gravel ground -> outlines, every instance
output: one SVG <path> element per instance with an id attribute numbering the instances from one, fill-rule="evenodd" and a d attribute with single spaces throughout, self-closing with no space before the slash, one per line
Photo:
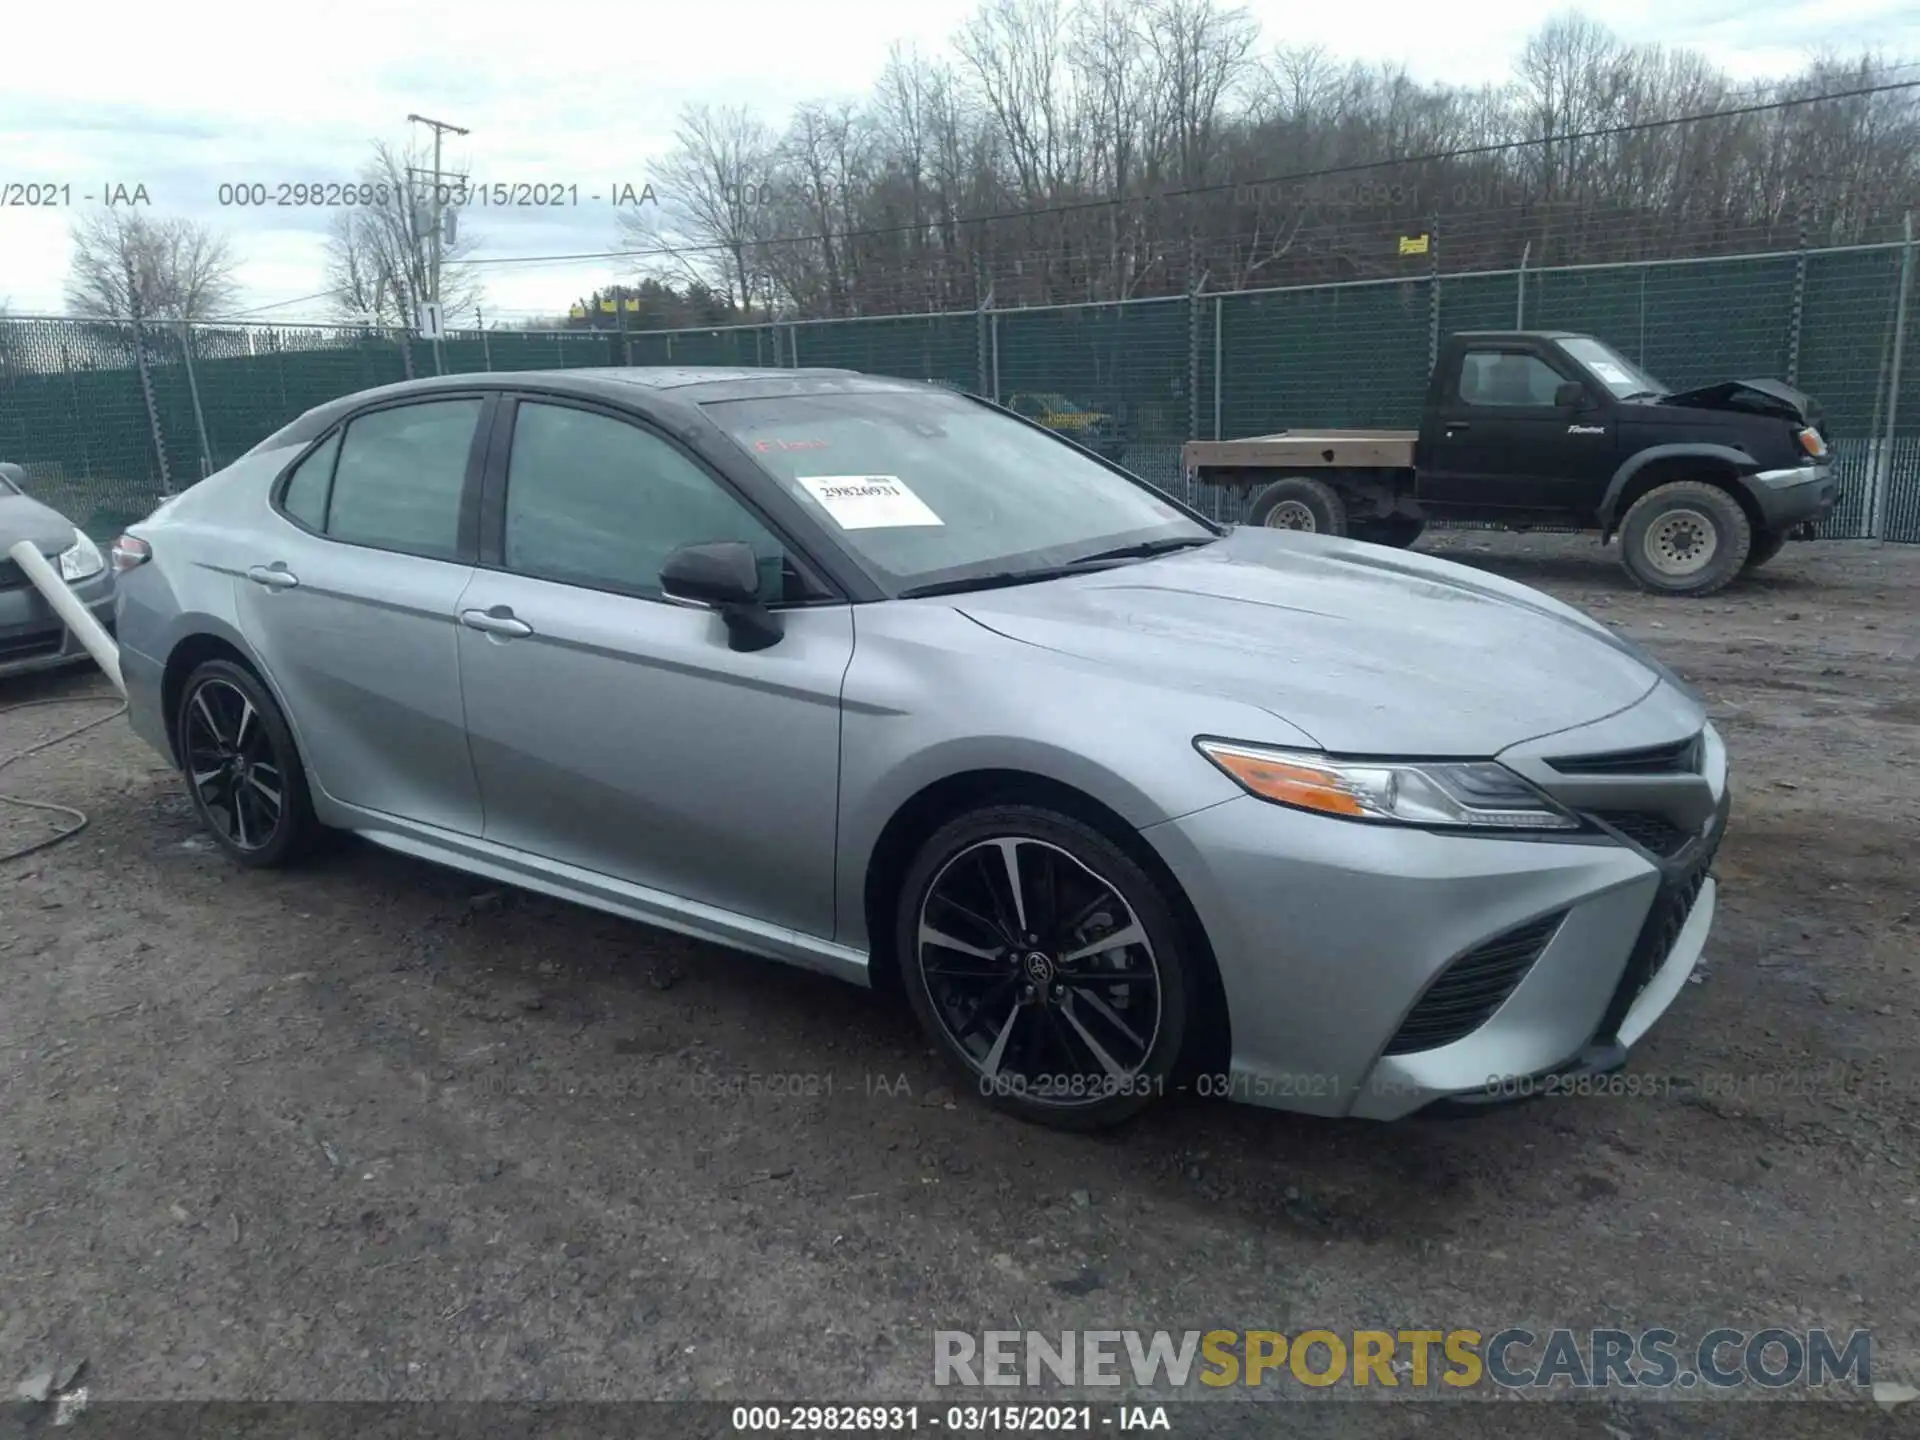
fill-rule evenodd
<path id="1" fill-rule="evenodd" d="M 1584 1327 L 1872 1329 L 1876 1379 L 1920 1381 L 1920 1059 L 1913 848 L 1920 829 L 1920 547 L 1797 544 L 1752 580 L 1700 603 L 1638 596 L 1592 539 L 1454 533 L 1422 546 L 1550 590 L 1644 641 L 1705 690 L 1734 757 L 1735 809 L 1705 973 L 1636 1052 L 1631 1074 L 1670 1080 L 1670 1094 L 1539 1101 L 1462 1122 L 1334 1123 L 1200 1101 L 1166 1104 L 1120 1135 L 1073 1138 L 1023 1126 L 960 1094 L 905 1015 L 852 988 L 352 844 L 309 869 L 270 875 L 236 869 L 199 837 L 178 783 L 119 719 L 0 772 L 0 790 L 83 807 L 92 822 L 75 840 L 0 867 L 0 1385 L 82 1356 L 92 1399 L 564 1400 L 930 1397 L 934 1329 Z M 1751 1405 L 1534 1405 L 1529 1435 L 1718 1434 Z M 88 719 L 105 682 L 93 673 L 0 684 L 0 709 L 33 699 L 70 701 L 0 714 L 0 756 Z M 1483 1406 L 1305 1405 L 1344 1435 L 1475 1434 Z M 1915 1434 L 1915 1412 L 1774 1404 L 1766 1434 Z M 0 808 L 0 851 L 50 831 L 49 816 Z"/>

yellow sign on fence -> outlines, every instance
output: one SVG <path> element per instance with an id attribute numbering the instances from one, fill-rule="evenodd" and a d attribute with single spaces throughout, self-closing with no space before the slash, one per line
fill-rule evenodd
<path id="1" fill-rule="evenodd" d="M 1399 241 L 1399 254 L 1404 255 L 1419 255 L 1429 253 L 1429 237 L 1426 233 L 1416 236 L 1402 236 Z"/>

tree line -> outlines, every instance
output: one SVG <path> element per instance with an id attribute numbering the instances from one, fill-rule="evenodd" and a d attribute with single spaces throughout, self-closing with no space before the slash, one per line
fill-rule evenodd
<path id="1" fill-rule="evenodd" d="M 1793 76 L 1740 85 L 1696 52 L 1628 42 L 1577 12 L 1548 20 L 1526 41 L 1505 83 L 1470 88 L 1415 80 L 1401 65 L 1338 59 L 1319 46 L 1266 48 L 1249 13 L 1222 0 L 984 0 L 939 57 L 896 48 L 866 97 L 805 103 L 780 120 L 741 107 L 689 106 L 656 170 L 659 203 L 624 212 L 607 284 L 532 324 L 645 328 L 1090 301 L 1447 271 L 1843 245 L 1898 236 L 1901 216 L 1920 198 L 1920 67 L 1875 54 L 1814 60 Z M 197 223 L 115 210 L 76 221 L 68 297 L 72 313 L 104 319 L 206 319 L 231 313 L 238 262 L 226 238 Z M 381 144 L 359 176 L 382 200 L 335 213 L 325 247 L 325 302 L 340 320 L 406 326 L 434 287 L 435 249 L 417 185 L 425 154 Z M 456 232 L 438 244 L 438 288 L 449 325 L 465 325 L 484 299 L 475 235 Z"/>
<path id="2" fill-rule="evenodd" d="M 1743 87 L 1696 53 L 1625 41 L 1578 13 L 1547 20 L 1525 44 L 1506 83 L 1472 88 L 1417 82 L 1400 65 L 1339 61 L 1320 47 L 1263 48 L 1249 14 L 1217 0 L 985 0 L 942 58 L 896 49 L 868 98 L 802 105 L 780 125 L 739 107 L 689 107 L 661 169 L 660 206 L 623 217 L 626 238 L 653 274 L 709 288 L 742 312 L 832 316 L 973 306 L 1071 302 L 1393 275 L 1439 263 L 1449 270 L 1610 261 L 1887 239 L 1920 193 L 1920 105 L 1910 87 L 1803 104 L 1783 103 L 1895 85 L 1917 73 L 1878 55 L 1812 61 L 1799 75 Z"/>

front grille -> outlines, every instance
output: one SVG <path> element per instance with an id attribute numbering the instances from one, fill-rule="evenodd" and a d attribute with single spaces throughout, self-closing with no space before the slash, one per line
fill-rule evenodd
<path id="1" fill-rule="evenodd" d="M 1597 1033 L 1600 1038 L 1611 1038 L 1642 991 L 1671 953 L 1709 875 L 1725 826 L 1718 823 L 1696 857 L 1685 869 L 1663 881 L 1630 954 L 1619 985 Z"/>
<path id="2" fill-rule="evenodd" d="M 1549 759 L 1548 763 L 1563 774 L 1597 776 L 1698 774 L 1701 762 L 1702 736 L 1697 734 L 1685 740 L 1663 745 L 1603 754 Z"/>
<path id="3" fill-rule="evenodd" d="M 1632 842 L 1661 858 L 1670 858 L 1683 850 L 1694 837 L 1694 833 L 1687 831 L 1662 814 L 1650 811 L 1620 811 L 1598 810 L 1589 812 L 1592 818 L 1619 832 Z"/>
<path id="4" fill-rule="evenodd" d="M 1516 988 L 1565 918 L 1563 911 L 1512 929 L 1466 953 L 1450 964 L 1417 1002 L 1384 1051 L 1389 1056 L 1433 1049 L 1456 1041 L 1481 1026 Z"/>

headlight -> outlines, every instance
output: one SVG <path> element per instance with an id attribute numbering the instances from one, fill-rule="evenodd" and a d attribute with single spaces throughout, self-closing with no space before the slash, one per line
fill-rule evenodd
<path id="1" fill-rule="evenodd" d="M 1804 428 L 1798 432 L 1797 438 L 1801 448 L 1809 457 L 1817 459 L 1825 457 L 1829 451 L 1824 439 L 1816 429 Z"/>
<path id="2" fill-rule="evenodd" d="M 82 532 L 75 529 L 75 543 L 58 556 L 60 574 L 65 581 L 72 582 L 87 579 L 101 572 L 105 567 L 105 561 L 94 542 Z"/>
<path id="3" fill-rule="evenodd" d="M 1556 807 L 1520 777 L 1495 761 L 1419 762 L 1336 760 L 1322 754 L 1202 739 L 1195 742 L 1200 752 L 1254 796 L 1287 806 L 1350 819 L 1411 825 L 1535 831 L 1580 829 L 1581 822 Z"/>

